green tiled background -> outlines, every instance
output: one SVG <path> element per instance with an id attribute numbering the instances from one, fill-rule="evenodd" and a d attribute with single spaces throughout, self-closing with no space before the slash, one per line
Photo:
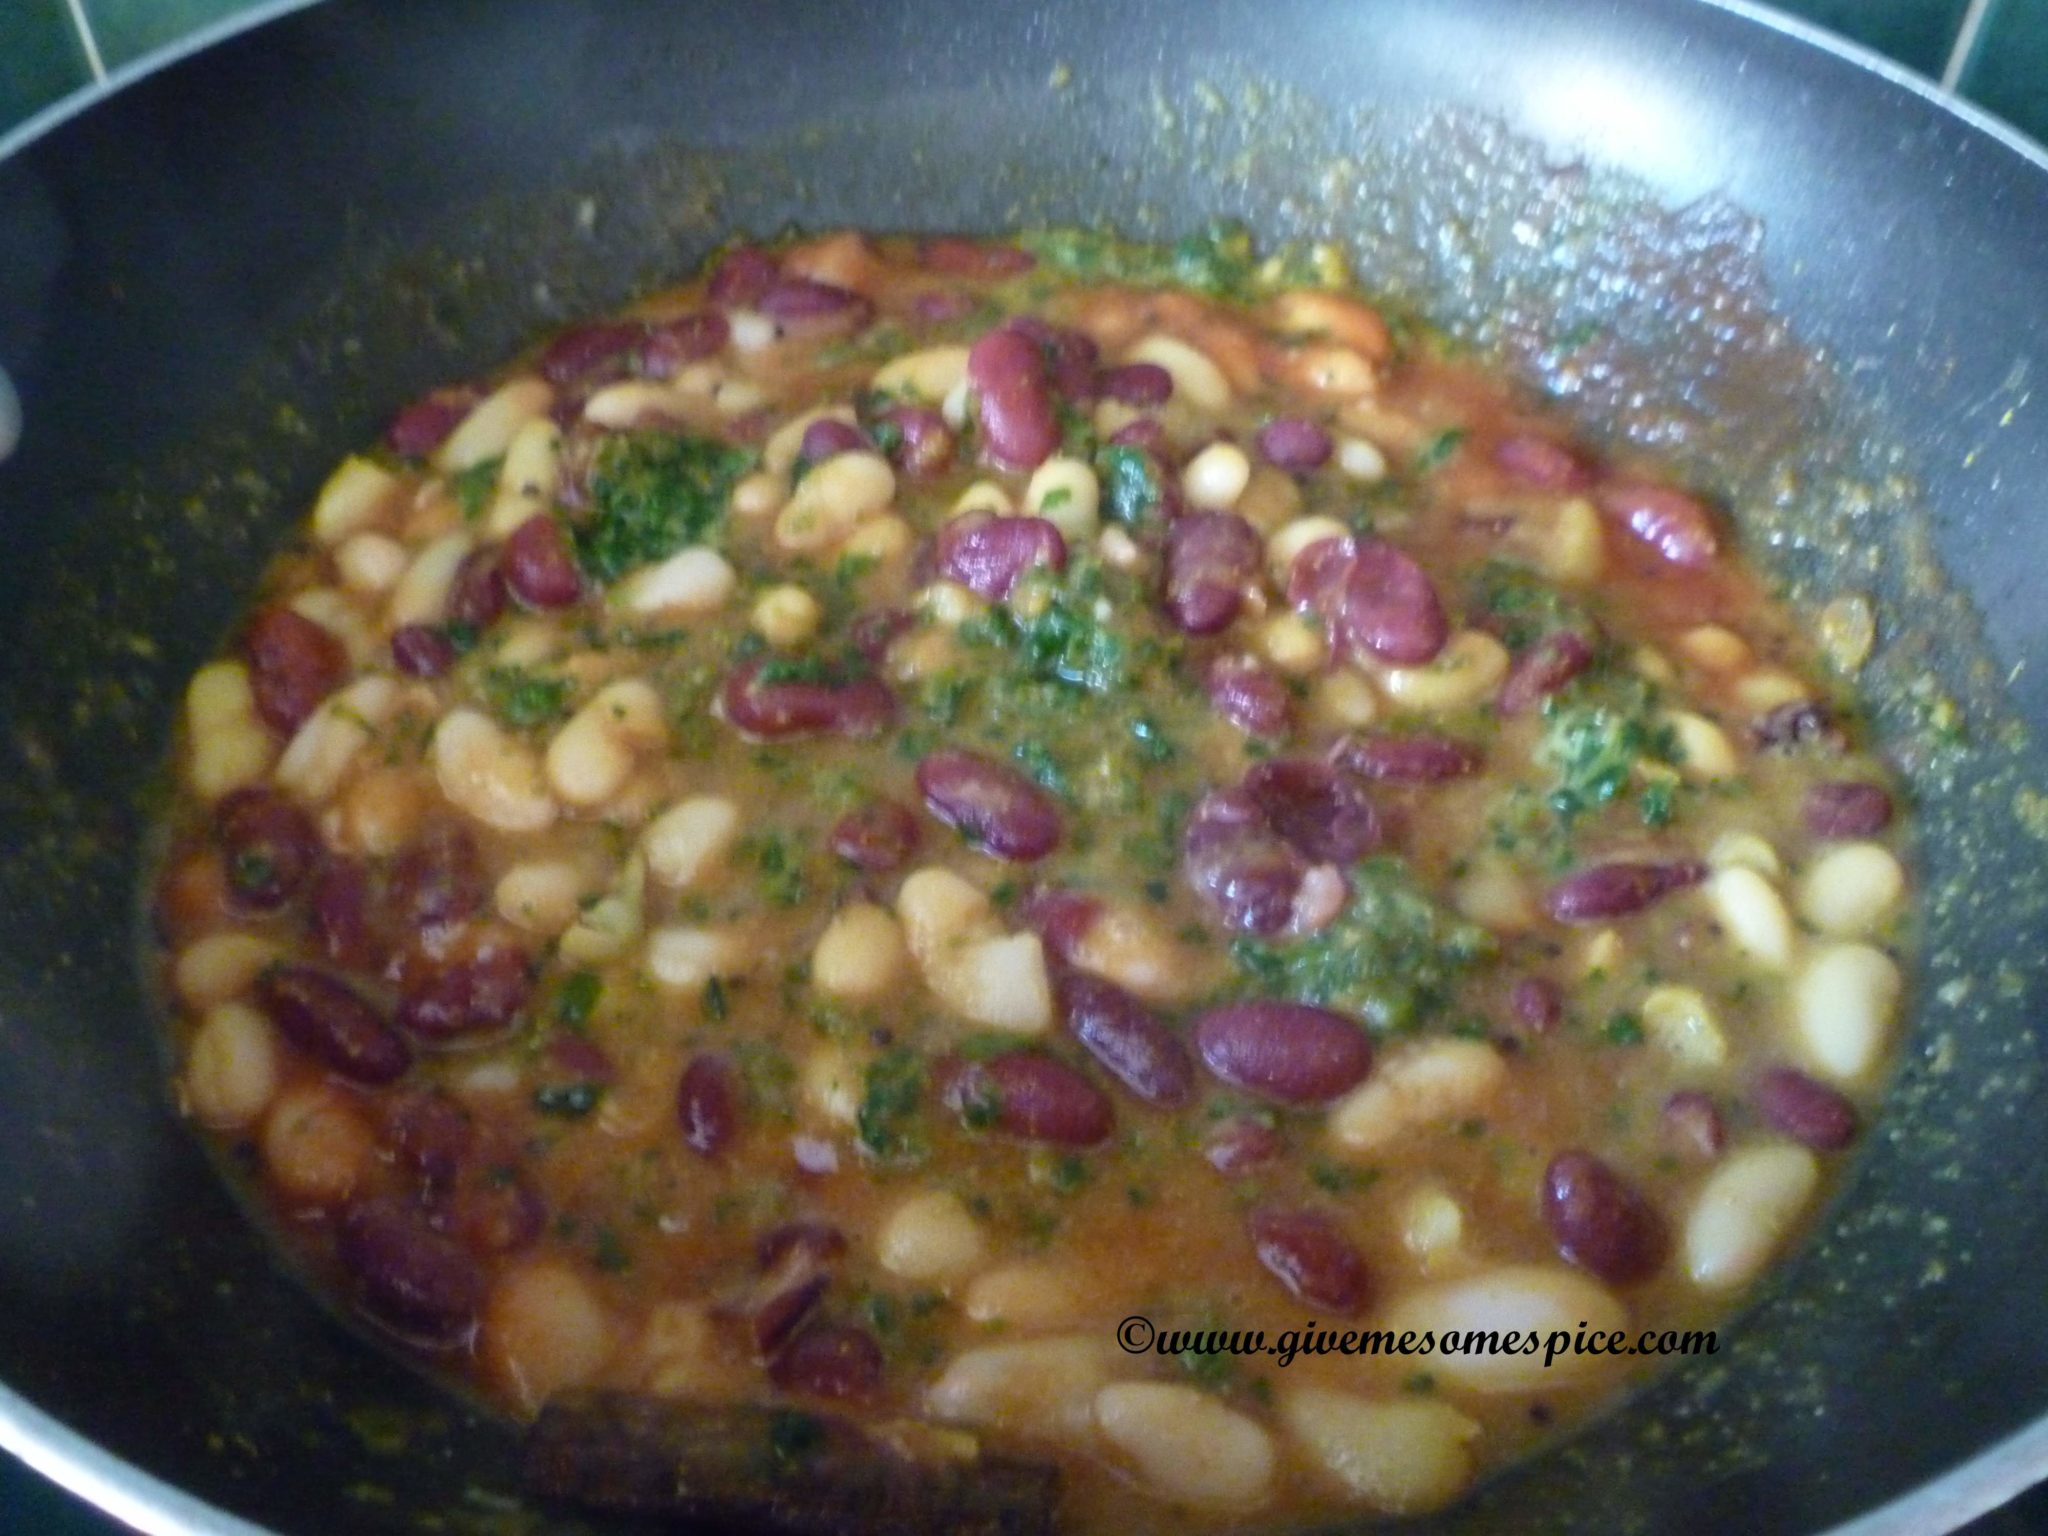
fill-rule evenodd
<path id="1" fill-rule="evenodd" d="M 1781 8 L 1865 44 L 1932 79 L 1942 81 L 2048 143 L 2048 0 L 1976 0 L 1976 25 L 1967 25 L 1973 0 L 1779 0 Z M 0 135 L 43 107 L 202 27 L 248 8 L 249 0 L 0 0 Z"/>
<path id="2" fill-rule="evenodd" d="M 2048 143 L 2048 0 L 1981 0 L 1970 28 L 1971 0 L 1782 0 L 1781 8 L 1871 47 L 1931 79 L 1943 80 L 1986 108 Z M 248 8 L 245 0 L 0 0 L 0 136 L 43 108 L 205 25 Z M 116 1536 L 117 1528 L 0 1455 L 0 1536 Z M 1972 1527 L 1970 1536 L 2048 1536 L 2048 1493 L 2038 1493 Z"/>

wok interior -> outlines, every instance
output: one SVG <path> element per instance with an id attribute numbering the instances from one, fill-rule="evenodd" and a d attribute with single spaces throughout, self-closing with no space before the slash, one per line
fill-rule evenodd
<path id="1" fill-rule="evenodd" d="M 1510 1472 L 1435 1523 L 1450 1530 L 1814 1529 L 1936 1474 L 2048 1406 L 2038 1212 L 2048 1178 L 2031 1021 L 2048 987 L 2034 754 L 2014 725 L 2042 696 L 2001 687 L 1975 613 L 1928 561 L 1938 552 L 2012 656 L 2042 623 L 1998 576 L 2048 535 L 1961 463 L 1969 447 L 2016 471 L 2048 457 L 2039 423 L 1972 436 L 1971 414 L 2040 320 L 1987 283 L 1973 318 L 1890 268 L 1918 248 L 1870 242 L 1851 268 L 1794 200 L 1767 227 L 1718 199 L 1667 209 L 1691 185 L 1682 166 L 1657 186 L 1594 170 L 1501 124 L 1533 116 L 1530 71 L 1564 56 L 1642 81 L 1675 143 L 1738 131 L 1746 91 L 1880 88 L 1724 14 L 1673 3 L 1596 39 L 1573 4 L 1350 7 L 1305 3 L 1217 10 L 1200 40 L 1177 7 L 949 17 L 883 6 L 850 38 L 818 6 L 605 18 L 481 0 L 407 11 L 316 10 L 131 92 L 0 170 L 0 354 L 23 386 L 29 438 L 0 475 L 0 717 L 7 721 L 0 815 L 0 1159 L 15 1172 L 0 1217 L 0 1381 L 135 1463 L 248 1517 L 284 1528 L 410 1529 L 430 1510 L 463 1531 L 539 1528 L 514 1498 L 515 1438 L 366 1347 L 294 1287 L 168 1111 L 156 1033 L 135 974 L 135 880 L 160 746 L 183 679 L 216 644 L 269 545 L 301 514 L 324 467 L 425 386 L 488 368 L 540 329 L 686 271 L 725 231 L 785 225 L 990 229 L 1046 220 L 1169 234 L 1232 215 L 1269 238 L 1330 230 L 1350 240 L 1364 281 L 1487 347 L 1581 413 L 1590 434 L 1657 447 L 1739 507 L 1749 546 L 1806 603 L 1847 586 L 1878 592 L 1883 644 L 1868 681 L 1880 729 L 1920 794 L 1930 957 L 1902 1080 L 1844 1201 L 1717 1356 L 1669 1376 L 1570 1446 Z M 1788 128 L 1771 152 L 1810 172 L 1855 125 L 1850 105 Z M 1955 154 L 1931 108 L 1897 91 L 1868 110 Z M 1826 257 L 1855 300 L 1829 301 L 1808 263 Z"/>

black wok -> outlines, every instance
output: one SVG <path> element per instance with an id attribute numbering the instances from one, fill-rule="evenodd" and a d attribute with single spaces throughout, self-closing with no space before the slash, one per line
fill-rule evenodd
<path id="1" fill-rule="evenodd" d="M 0 163 L 0 359 L 20 389 L 26 430 L 0 479 L 0 1444 L 152 1531 L 280 1530 L 513 1532 L 551 1527 L 515 1500 L 513 1432 L 436 1393 L 319 1311 L 276 1266 L 173 1117 L 133 959 L 135 871 L 150 779 L 180 682 L 217 641 L 268 543 L 303 507 L 324 465 L 422 387 L 488 366 L 538 327 L 686 269 L 726 226 L 995 227 L 1041 217 L 1174 231 L 1228 213 L 1268 230 L 1330 226 L 1357 242 L 1365 272 L 1559 392 L 1594 432 L 1648 442 L 1733 492 L 1752 546 L 1804 602 L 1846 585 L 1881 593 L 1877 720 L 1921 796 L 1933 919 L 1903 1080 L 1845 1198 L 1716 1358 L 1666 1377 L 1569 1447 L 1506 1473 L 1438 1524 L 1454 1531 L 1809 1531 L 1863 1516 L 1862 1531 L 1946 1529 L 2048 1468 L 2048 1134 L 2035 1025 L 2048 998 L 2039 753 L 2022 730 L 2048 717 L 2048 678 L 2031 663 L 2048 633 L 2048 418 L 2033 397 L 2048 350 L 2048 162 L 1879 66 L 1698 0 L 1167 0 L 934 8 L 902 0 L 733 6 L 418 0 L 308 10 L 133 86 Z"/>

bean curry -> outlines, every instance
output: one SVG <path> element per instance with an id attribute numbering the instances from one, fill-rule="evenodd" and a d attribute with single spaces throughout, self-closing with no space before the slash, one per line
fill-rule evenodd
<path id="1" fill-rule="evenodd" d="M 837 235 L 725 250 L 698 280 L 558 336 L 499 376 L 433 391 L 334 472 L 226 649 L 190 682 L 154 908 L 183 1109 L 250 1177 L 284 1247 L 323 1291 L 427 1367 L 533 1427 L 529 1471 L 543 1497 L 800 1529 L 1141 1531 L 1277 1526 L 1430 1508 L 1694 1348 L 1795 1238 L 1875 1107 L 1900 1003 L 1911 911 L 1893 788 L 1804 630 L 1739 556 L 1721 512 L 1649 468 L 1596 455 L 1547 410 L 1416 322 L 1391 323 L 1320 246 L 1262 256 L 1230 229 L 1159 248 L 1045 229 L 1006 242 Z M 1235 1354 L 1200 1346 L 1205 1333 L 1429 1335 L 1441 1349 Z M 1484 1336 L 1622 1335 L 1626 1353 L 1492 1351 Z M 1868 610 L 1831 611 L 1829 644 L 1868 647 Z"/>

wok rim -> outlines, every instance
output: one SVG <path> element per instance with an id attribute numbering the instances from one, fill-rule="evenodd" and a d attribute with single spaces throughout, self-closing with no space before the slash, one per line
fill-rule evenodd
<path id="1" fill-rule="evenodd" d="M 89 1506 L 148 1536 L 279 1536 L 271 1530 L 230 1513 L 109 1451 L 0 1381 L 0 1449 Z M 2048 1478 L 2048 1410 L 2026 1425 L 1918 1485 L 1815 1536 L 1939 1536 L 1990 1513 Z M 1717 10 L 1826 54 L 1913 96 L 2022 160 L 2048 178 L 2048 148 L 2006 120 L 1945 88 L 1931 78 L 1848 38 L 1754 0 L 1685 0 L 1706 9 Z M 39 111 L 0 137 L 0 165 L 126 88 L 234 37 L 322 4 L 327 0 L 262 0 L 248 9 L 205 25 L 173 43 L 145 53 Z"/>

